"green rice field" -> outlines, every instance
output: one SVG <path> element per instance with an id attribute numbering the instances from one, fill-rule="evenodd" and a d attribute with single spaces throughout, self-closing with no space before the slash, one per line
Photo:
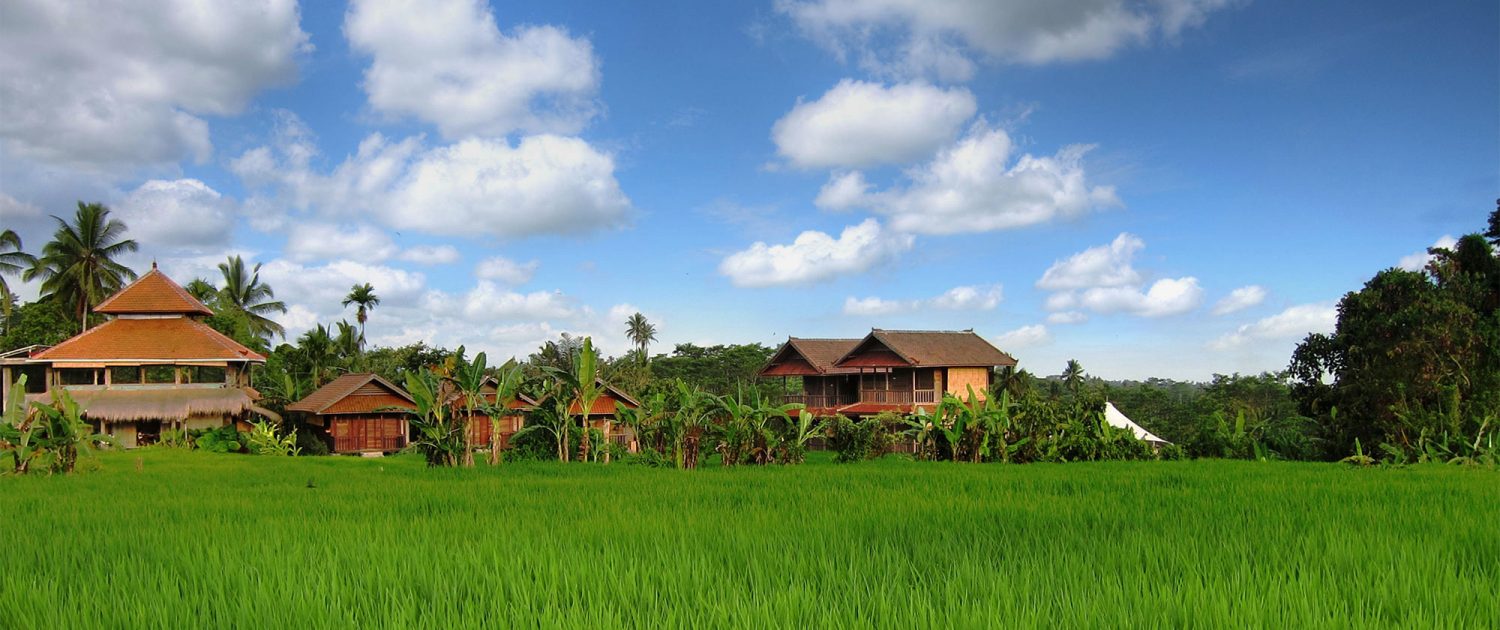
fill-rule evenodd
<path id="1" fill-rule="evenodd" d="M 1357 469 L 1339 465 L 1210 461 L 1006 466 L 901 461 L 685 471 L 595 465 L 517 464 L 467 470 L 428 470 L 415 457 L 282 459 L 145 449 L 97 457 L 98 469 L 66 477 L 0 477 L 0 517 L 5 534 L 0 573 L 0 628 L 152 627 L 869 627 L 1162 627 L 1492 627 L 1500 622 L 1500 471 L 1445 466 Z"/>

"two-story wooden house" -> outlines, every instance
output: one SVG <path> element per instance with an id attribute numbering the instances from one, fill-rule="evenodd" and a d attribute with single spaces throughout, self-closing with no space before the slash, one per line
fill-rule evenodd
<path id="1" fill-rule="evenodd" d="M 113 435 L 119 444 L 127 448 L 154 442 L 164 429 L 200 429 L 245 422 L 253 413 L 276 419 L 276 415 L 255 406 L 260 396 L 251 386 L 251 366 L 265 363 L 265 357 L 211 328 L 200 319 L 214 313 L 155 267 L 95 307 L 92 312 L 111 316 L 107 321 L 50 348 L 33 348 L 24 355 L 0 360 L 4 383 L 13 383 L 21 373 L 28 375 L 27 400 L 50 400 L 52 390 L 65 389 L 82 407 L 85 419 L 98 431 Z"/>
<path id="2" fill-rule="evenodd" d="M 971 387 L 978 397 L 986 396 L 996 367 L 1015 366 L 1016 360 L 971 331 L 902 331 L 875 329 L 863 339 L 817 339 L 789 338 L 760 372 L 761 377 L 800 377 L 803 392 L 788 394 L 785 402 L 806 404 L 810 412 L 820 415 L 868 416 L 885 411 L 912 413 L 918 408 L 930 409 L 947 393 L 966 398 Z"/>

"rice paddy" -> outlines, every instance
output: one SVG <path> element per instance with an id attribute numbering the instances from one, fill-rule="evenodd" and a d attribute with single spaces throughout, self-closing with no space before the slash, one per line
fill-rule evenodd
<path id="1" fill-rule="evenodd" d="M 0 626 L 28 628 L 95 627 L 604 626 L 733 627 L 1088 626 L 1494 626 L 1500 611 L 1500 472 L 1440 466 L 1360 470 L 1336 465 L 1210 461 L 1004 466 L 882 461 L 861 464 L 675 471 L 612 465 L 509 464 L 495 469 L 428 470 L 414 457 L 281 459 L 146 449 L 100 456 L 101 469 L 64 477 L 0 478 L 0 517 L 7 535 L 0 575 Z"/>

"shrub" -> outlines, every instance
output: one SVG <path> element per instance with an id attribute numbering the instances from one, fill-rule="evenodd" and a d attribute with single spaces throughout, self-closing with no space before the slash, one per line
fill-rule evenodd
<path id="1" fill-rule="evenodd" d="M 297 439 L 295 432 L 291 432 L 284 435 L 278 434 L 278 427 L 268 422 L 254 422 L 252 431 L 245 434 L 246 444 L 250 452 L 258 455 L 281 456 L 294 456 L 298 454 Z"/>
<path id="2" fill-rule="evenodd" d="M 879 416 L 858 421 L 853 421 L 841 415 L 831 420 L 828 428 L 829 449 L 836 452 L 835 461 L 843 463 L 879 458 L 887 453 L 894 442 L 894 436 Z"/>
<path id="3" fill-rule="evenodd" d="M 197 448 L 205 451 L 217 453 L 234 453 L 241 452 L 244 447 L 245 438 L 232 424 L 214 429 L 205 429 L 195 430 L 190 433 Z"/>
<path id="4" fill-rule="evenodd" d="M 330 454 L 330 448 L 320 431 L 315 427 L 297 421 L 294 425 L 293 432 L 296 439 L 296 447 L 300 456 L 325 456 Z"/>
<path id="5" fill-rule="evenodd" d="M 628 454 L 621 458 L 621 462 L 627 465 L 635 465 L 653 468 L 659 468 L 670 467 L 671 463 L 667 458 L 654 448 L 645 447 L 635 454 Z"/>
<path id="6" fill-rule="evenodd" d="M 505 450 L 506 461 L 555 461 L 557 457 L 557 445 L 555 437 L 550 432 L 534 430 L 518 432 L 511 437 Z"/>

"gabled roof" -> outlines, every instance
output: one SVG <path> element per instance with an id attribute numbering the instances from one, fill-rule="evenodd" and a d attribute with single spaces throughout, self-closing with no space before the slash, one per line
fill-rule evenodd
<path id="1" fill-rule="evenodd" d="M 905 331 L 873 329 L 871 333 L 833 364 L 839 367 L 918 367 L 987 367 L 1016 365 L 1016 360 L 970 330 L 960 331 Z M 896 360 L 880 359 L 872 362 L 860 360 L 862 355 L 888 353 Z"/>
<path id="2" fill-rule="evenodd" d="M 185 317 L 168 317 L 147 319 L 113 319 L 32 356 L 32 360 L 53 361 L 198 361 L 242 361 L 265 362 L 264 357 L 199 321 Z"/>
<path id="3" fill-rule="evenodd" d="M 214 315 L 212 311 L 175 282 L 159 271 L 153 262 L 152 269 L 95 307 L 93 312 L 108 314 L 159 314 Z"/>
<path id="4" fill-rule="evenodd" d="M 804 376 L 831 374 L 853 373 L 858 370 L 834 367 L 834 363 L 860 343 L 861 339 L 814 339 L 789 337 L 760 372 L 762 376 Z"/>
<path id="5" fill-rule="evenodd" d="M 615 413 L 615 408 L 612 399 L 625 403 L 627 407 L 638 408 L 641 404 L 635 399 L 621 390 L 605 382 L 601 379 L 596 379 L 596 382 L 607 396 L 602 396 L 595 400 L 588 415 L 610 415 Z M 569 413 L 579 413 L 579 406 L 576 400 L 570 403 Z M 533 407 L 547 402 L 550 398 L 545 396 L 539 400 L 531 403 Z"/>
<path id="6" fill-rule="evenodd" d="M 414 401 L 406 391 L 374 373 L 352 373 L 343 375 L 324 385 L 306 397 L 286 407 L 286 411 L 296 411 L 314 414 L 373 412 L 401 404 L 414 405 Z M 352 397 L 370 399 L 367 404 L 343 403 Z"/>

